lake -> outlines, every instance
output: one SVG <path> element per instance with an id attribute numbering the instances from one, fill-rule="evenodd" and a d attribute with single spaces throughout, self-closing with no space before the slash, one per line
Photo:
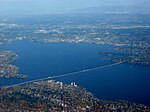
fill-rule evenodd
<path id="1" fill-rule="evenodd" d="M 78 71 L 83 69 L 112 64 L 113 62 L 101 60 L 102 56 L 97 53 L 104 51 L 109 51 L 113 50 L 113 46 L 107 45 L 101 45 L 82 43 L 36 43 L 26 40 L 21 41 L 13 41 L 11 44 L 1 45 L 0 50 L 10 50 L 14 52 L 18 55 L 17 60 L 12 63 L 20 68 L 19 73 L 29 75 L 29 79 L 8 79 L 0 78 L 0 86 L 6 85 L 10 85 L 29 80 L 42 78 L 57 75 Z M 125 100 L 133 102 L 145 104 L 150 106 L 150 67 L 147 66 L 133 65 L 125 63 L 118 65 L 93 71 L 81 73 L 70 76 L 58 78 L 54 79 L 57 81 L 61 81 L 65 83 L 69 83 L 74 82 L 78 85 L 85 88 L 91 92 L 98 98 L 104 100 Z"/>

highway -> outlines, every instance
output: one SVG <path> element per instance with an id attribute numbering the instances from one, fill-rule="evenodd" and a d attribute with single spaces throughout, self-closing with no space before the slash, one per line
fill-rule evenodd
<path id="1" fill-rule="evenodd" d="M 8 88 L 22 85 L 33 82 L 45 80 L 57 78 L 62 77 L 70 76 L 77 75 L 77 74 L 91 71 L 105 68 L 112 67 L 118 65 L 119 65 L 125 62 L 126 61 L 122 61 L 120 62 L 119 62 L 107 65 L 95 67 L 93 68 L 84 69 L 79 71 L 69 73 L 58 75 L 53 76 L 49 77 L 47 77 L 39 79 L 32 80 L 20 83 L 9 86 L 7 86 Z"/>

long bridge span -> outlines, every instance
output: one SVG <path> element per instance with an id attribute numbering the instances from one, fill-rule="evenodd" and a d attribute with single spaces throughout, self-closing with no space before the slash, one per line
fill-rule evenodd
<path id="1" fill-rule="evenodd" d="M 68 73 L 59 75 L 52 76 L 43 78 L 32 80 L 20 83 L 8 86 L 7 87 L 9 88 L 17 86 L 19 86 L 29 83 L 39 81 L 51 79 L 62 77 L 71 76 L 81 73 L 87 72 L 100 69 L 111 67 L 118 65 L 119 65 L 125 62 L 126 61 L 123 61 L 119 62 L 107 65 L 95 67 L 93 68 L 84 69 L 79 71 L 73 72 Z"/>

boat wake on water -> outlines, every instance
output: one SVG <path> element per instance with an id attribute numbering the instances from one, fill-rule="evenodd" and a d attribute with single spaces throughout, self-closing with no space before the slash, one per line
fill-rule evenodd
<path id="1" fill-rule="evenodd" d="M 77 74 L 91 71 L 105 68 L 111 67 L 122 64 L 123 63 L 125 63 L 125 61 L 120 61 L 122 62 L 119 62 L 107 65 L 95 67 L 93 68 L 84 69 L 79 71 L 68 73 L 60 75 L 57 75 L 49 77 L 42 78 L 28 81 L 16 84 L 8 86 L 7 85 L 8 88 L 22 85 L 33 82 L 45 80 L 57 78 L 61 77 L 72 76 Z"/>

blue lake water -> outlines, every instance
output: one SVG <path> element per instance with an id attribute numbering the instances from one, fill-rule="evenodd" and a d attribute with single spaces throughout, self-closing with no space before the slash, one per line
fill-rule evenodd
<path id="1" fill-rule="evenodd" d="M 28 74 L 30 78 L 26 79 L 8 79 L 0 78 L 0 86 L 7 85 L 15 84 L 21 82 L 29 80 L 42 78 L 50 76 L 58 75 L 71 72 L 78 71 L 83 69 L 112 64 L 112 62 L 106 61 L 101 60 L 102 56 L 97 53 L 103 51 L 109 51 L 113 50 L 113 46 L 103 45 L 99 45 L 83 43 L 36 43 L 28 41 L 15 41 L 11 43 L 6 45 L 1 45 L 0 50 L 9 50 L 13 51 L 18 55 L 17 59 L 13 64 L 21 68 L 20 69 L 19 73 L 24 74 Z M 145 66 L 133 65 L 125 63 L 124 64 L 118 65 L 111 67 L 83 73 L 78 74 L 71 76 L 58 78 L 54 79 L 58 81 L 64 81 L 62 82 L 67 83 L 76 82 L 80 86 L 85 88 L 93 93 L 97 98 L 107 100 L 127 100 L 133 102 L 145 104 L 150 106 L 150 67 Z"/>

